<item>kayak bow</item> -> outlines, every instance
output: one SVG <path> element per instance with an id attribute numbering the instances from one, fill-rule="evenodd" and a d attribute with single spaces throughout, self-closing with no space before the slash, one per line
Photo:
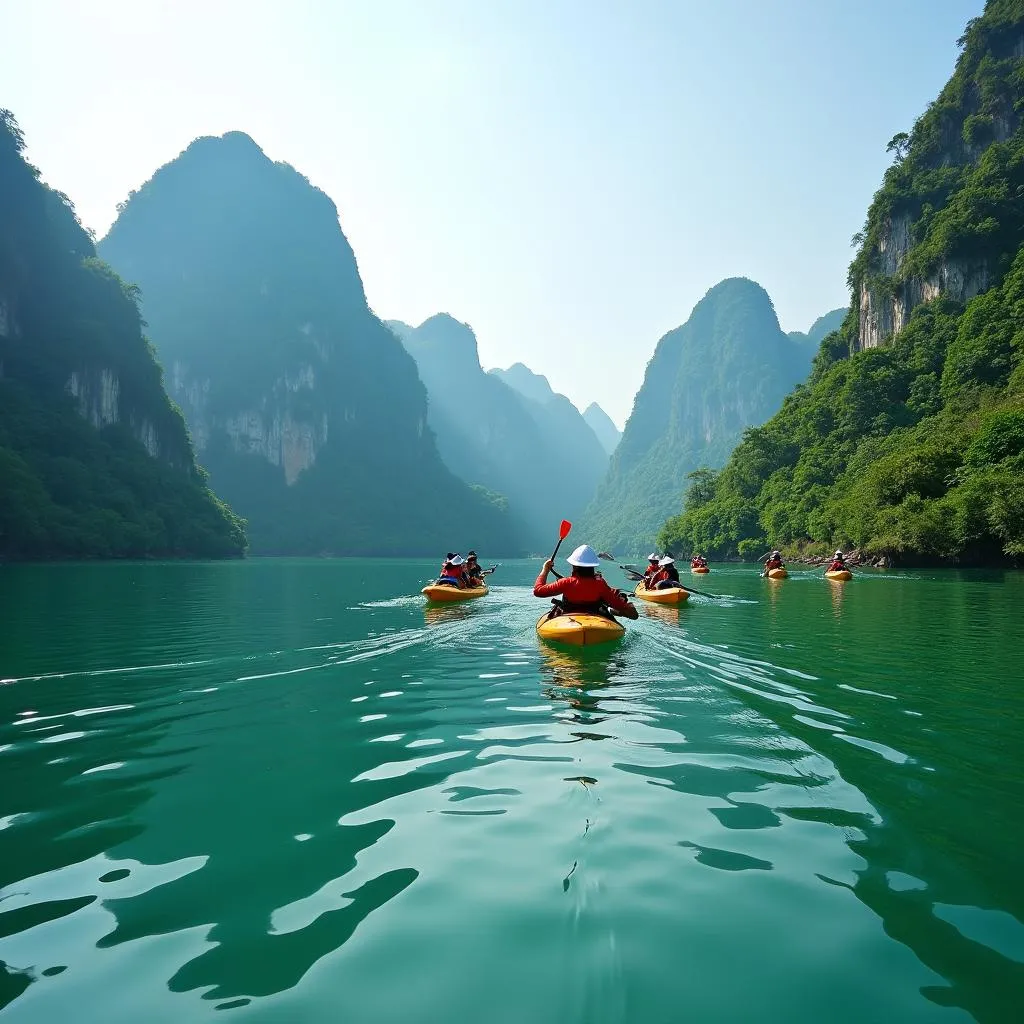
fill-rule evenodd
<path id="1" fill-rule="evenodd" d="M 421 592 L 430 602 L 443 603 L 468 600 L 485 596 L 488 592 L 488 587 L 484 585 L 477 587 L 465 589 L 447 585 L 431 584 L 424 587 Z"/>
<path id="2" fill-rule="evenodd" d="M 585 613 L 565 613 L 551 618 L 546 612 L 538 622 L 536 628 L 538 634 L 543 640 L 576 646 L 590 646 L 619 639 L 624 635 L 625 629 L 619 622 L 601 615 Z"/>
<path id="3" fill-rule="evenodd" d="M 852 579 L 852 574 L 849 570 L 845 570 L 830 571 L 826 571 L 825 578 L 834 581 L 847 581 Z"/>
<path id="4" fill-rule="evenodd" d="M 634 591 L 634 596 L 642 600 L 658 604 L 678 605 L 684 603 L 689 597 L 688 591 L 680 587 L 661 590 L 647 590 L 642 583 L 638 583 Z"/>
<path id="5" fill-rule="evenodd" d="M 781 568 L 774 568 L 768 571 L 766 575 L 768 579 L 782 580 L 788 577 L 787 569 L 779 567 Z"/>

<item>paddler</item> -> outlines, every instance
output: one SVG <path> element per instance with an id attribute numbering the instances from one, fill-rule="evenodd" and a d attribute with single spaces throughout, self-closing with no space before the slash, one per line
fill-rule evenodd
<path id="1" fill-rule="evenodd" d="M 652 552 L 648 557 L 648 564 L 646 570 L 643 575 L 643 581 L 645 589 L 653 589 L 653 580 L 660 570 L 659 562 L 660 556 L 656 553 Z"/>
<path id="2" fill-rule="evenodd" d="M 849 569 L 845 562 L 843 552 L 840 550 L 836 550 L 832 561 L 827 567 L 825 571 L 829 572 L 844 571 Z"/>
<path id="3" fill-rule="evenodd" d="M 659 560 L 659 571 L 653 580 L 653 586 L 649 589 L 670 589 L 682 586 L 681 585 L 678 571 L 675 567 L 675 559 L 668 554 Z"/>
<path id="4" fill-rule="evenodd" d="M 551 558 L 545 561 L 533 589 L 534 597 L 562 597 L 566 610 L 572 612 L 602 614 L 606 606 L 617 613 L 631 619 L 638 619 L 638 612 L 623 593 L 612 588 L 596 570 L 601 565 L 598 555 L 590 545 L 584 544 L 575 549 L 567 560 L 573 572 L 568 576 L 547 584 L 547 576 L 554 570 Z"/>
<path id="5" fill-rule="evenodd" d="M 460 554 L 450 553 L 443 566 L 438 583 L 444 585 L 454 586 L 461 589 L 468 586 L 468 580 L 464 568 L 464 561 Z"/>
<path id="6" fill-rule="evenodd" d="M 470 550 L 467 555 L 465 568 L 466 574 L 472 586 L 477 587 L 482 586 L 484 582 L 484 577 L 494 572 L 494 568 L 484 570 L 479 566 L 476 551 Z"/>
<path id="7" fill-rule="evenodd" d="M 707 568 L 708 566 L 707 560 L 701 554 L 694 554 L 691 559 L 691 568 Z"/>
<path id="8" fill-rule="evenodd" d="M 765 567 L 762 576 L 767 576 L 771 570 L 784 568 L 784 563 L 780 551 L 776 549 L 771 552 L 768 559 L 765 563 Z"/>

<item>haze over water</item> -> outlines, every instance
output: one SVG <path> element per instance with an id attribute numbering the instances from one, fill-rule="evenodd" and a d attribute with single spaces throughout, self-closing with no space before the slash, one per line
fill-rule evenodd
<path id="1" fill-rule="evenodd" d="M 1011 573 L 899 572 L 865 574 L 843 587 L 798 572 L 781 586 L 761 581 L 749 567 L 719 567 L 696 585 L 730 600 L 694 602 L 679 610 L 645 607 L 621 645 L 584 657 L 540 645 L 532 626 L 545 605 L 529 594 L 535 563 L 504 564 L 487 600 L 431 612 L 416 594 L 435 562 L 252 560 L 246 562 L 4 566 L 0 609 L 0 963 L 3 1021 L 126 1024 L 231 1019 L 254 1021 L 581 1022 L 764 1021 L 1018 1021 L 1024 971 L 1022 622 L 1023 576 Z"/>

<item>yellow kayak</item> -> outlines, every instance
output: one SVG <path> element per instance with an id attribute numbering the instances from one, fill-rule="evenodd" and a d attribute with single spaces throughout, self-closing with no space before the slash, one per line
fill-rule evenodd
<path id="1" fill-rule="evenodd" d="M 691 567 L 691 574 L 706 574 L 710 572 L 709 567 Z"/>
<path id="2" fill-rule="evenodd" d="M 421 592 L 430 602 L 450 602 L 467 600 L 482 597 L 489 593 L 486 585 L 473 588 L 464 589 L 448 585 L 431 584 L 422 588 Z"/>
<path id="3" fill-rule="evenodd" d="M 779 580 L 788 578 L 788 571 L 784 568 L 775 568 L 767 571 L 767 578 Z"/>
<path id="4" fill-rule="evenodd" d="M 538 622 L 536 627 L 538 635 L 544 640 L 576 646 L 589 646 L 619 639 L 624 635 L 625 629 L 619 622 L 601 615 L 585 613 L 565 613 L 550 619 L 546 612 Z"/>
<path id="5" fill-rule="evenodd" d="M 642 583 L 638 583 L 633 594 L 639 599 L 653 603 L 675 605 L 684 603 L 689 598 L 689 592 L 679 587 L 662 590 L 647 590 Z"/>
<path id="6" fill-rule="evenodd" d="M 835 571 L 825 571 L 825 578 L 834 581 L 847 581 L 852 579 L 852 573 L 848 570 L 839 570 Z"/>

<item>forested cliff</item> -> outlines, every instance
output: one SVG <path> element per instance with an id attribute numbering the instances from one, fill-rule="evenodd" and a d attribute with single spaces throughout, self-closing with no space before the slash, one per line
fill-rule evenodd
<path id="1" fill-rule="evenodd" d="M 143 305 L 173 395 L 180 404 L 214 485 L 248 521 L 253 551 L 270 553 L 409 554 L 472 546 L 513 554 L 520 545 L 499 502 L 464 483 L 441 462 L 427 419 L 426 395 L 414 363 L 390 331 L 369 310 L 352 249 L 340 227 L 334 202 L 291 166 L 271 161 L 248 135 L 236 132 L 197 140 L 128 198 L 100 250 L 121 273 L 142 287 Z"/>
<path id="2" fill-rule="evenodd" d="M 45 186 L 23 156 L 24 138 L 11 112 L 0 111 L 0 512 L 0 556 L 22 558 L 184 556 L 218 557 L 241 554 L 245 548 L 244 526 L 206 487 L 204 474 L 197 468 L 183 418 L 164 391 L 160 368 L 143 333 L 138 294 L 97 257 L 91 237 L 81 226 L 67 197 Z"/>
<path id="3" fill-rule="evenodd" d="M 841 329 L 824 339 L 809 382 L 795 390 L 768 424 L 749 431 L 715 481 L 698 480 L 683 513 L 668 523 L 661 540 L 682 549 L 698 548 L 716 556 L 759 555 L 769 543 L 796 548 L 842 545 L 909 560 L 992 563 L 1024 557 L 1024 130 L 1024 0 L 988 0 L 983 15 L 967 25 L 953 77 L 908 133 L 897 134 L 888 145 L 894 160 L 872 202 L 849 274 L 852 308 Z"/>
<path id="4" fill-rule="evenodd" d="M 665 335 L 658 343 L 607 474 L 584 518 L 584 529 L 595 544 L 627 554 L 650 548 L 663 521 L 681 501 L 686 474 L 703 465 L 721 466 L 747 426 L 767 420 L 791 386 L 807 374 L 811 356 L 807 345 L 783 334 L 769 296 L 759 285 L 743 277 L 721 281 L 699 301 L 685 324 Z"/>

